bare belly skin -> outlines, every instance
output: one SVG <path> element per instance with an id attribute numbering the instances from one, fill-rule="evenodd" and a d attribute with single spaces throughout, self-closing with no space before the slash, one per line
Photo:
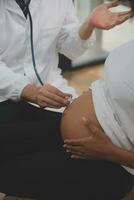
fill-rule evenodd
<path id="1" fill-rule="evenodd" d="M 96 124 L 98 128 L 102 129 L 98 121 L 96 116 L 92 99 L 92 91 L 90 90 L 79 96 L 75 101 L 74 99 L 73 103 L 68 106 L 64 112 L 62 116 L 61 124 L 61 128 L 62 138 L 65 139 L 76 139 L 86 137 L 90 135 L 90 133 L 86 126 L 84 124 L 82 120 L 82 117 L 86 117 L 89 120 Z"/>

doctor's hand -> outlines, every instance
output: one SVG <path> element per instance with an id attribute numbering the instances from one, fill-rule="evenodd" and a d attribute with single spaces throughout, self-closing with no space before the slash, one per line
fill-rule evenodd
<path id="1" fill-rule="evenodd" d="M 85 126 L 89 129 L 90 136 L 85 138 L 69 140 L 65 140 L 64 148 L 71 154 L 71 158 L 78 159 L 83 159 L 87 160 L 92 159 L 103 160 L 109 160 L 113 151 L 113 150 L 115 147 L 109 138 L 103 131 L 96 127 L 92 122 L 84 121 Z"/>
<path id="2" fill-rule="evenodd" d="M 35 103 L 41 107 L 44 108 L 46 107 L 60 109 L 58 108 L 64 107 L 69 105 L 70 103 L 68 99 L 68 98 L 72 96 L 71 94 L 64 93 L 55 87 L 49 84 L 45 84 L 45 85 L 40 87 L 34 86 L 29 84 L 29 85 L 24 88 L 22 92 L 21 97 L 24 100 L 29 101 Z"/>
<path id="3" fill-rule="evenodd" d="M 91 14 L 88 19 L 90 25 L 96 28 L 109 30 L 110 29 L 124 22 L 129 19 L 129 18 L 133 16 L 133 12 L 132 11 L 116 12 L 111 12 L 109 9 L 113 7 L 115 7 L 119 5 L 118 1 L 110 3 L 105 3 L 96 8 Z"/>
<path id="4" fill-rule="evenodd" d="M 119 4 L 116 0 L 116 2 L 105 3 L 101 5 L 94 9 L 92 13 L 90 15 L 85 21 L 80 28 L 79 34 L 80 32 L 80 37 L 85 40 L 89 38 L 91 34 L 95 27 L 96 28 L 101 29 L 108 30 L 116 26 L 117 25 L 121 24 L 133 16 L 134 14 L 132 11 L 114 12 L 112 12 L 108 9 L 115 7 L 119 5 Z"/>

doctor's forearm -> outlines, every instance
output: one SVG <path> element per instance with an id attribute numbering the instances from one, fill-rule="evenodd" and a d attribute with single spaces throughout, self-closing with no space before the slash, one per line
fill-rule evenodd
<path id="1" fill-rule="evenodd" d="M 124 149 L 114 146 L 110 151 L 110 153 L 108 157 L 108 160 L 114 162 L 115 162 L 122 165 L 129 167 L 134 169 L 134 152 L 130 151 L 128 151 Z"/>
<path id="2" fill-rule="evenodd" d="M 89 19 L 86 19 L 88 20 L 84 20 L 86 21 L 80 26 L 79 33 L 81 39 L 83 40 L 87 40 L 91 35 L 94 29 L 94 27 L 89 23 Z"/>

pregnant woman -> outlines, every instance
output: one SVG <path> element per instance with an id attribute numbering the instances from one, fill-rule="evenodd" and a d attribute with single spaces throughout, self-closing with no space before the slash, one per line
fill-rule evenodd
<path id="1" fill-rule="evenodd" d="M 113 199 L 117 199 L 121 199 L 121 195 L 117 198 L 117 192 L 114 187 L 122 188 L 121 180 L 132 187 L 134 184 L 134 65 L 134 39 L 114 50 L 107 59 L 105 65 L 105 79 L 96 81 L 92 84 L 90 89 L 75 100 L 73 102 L 65 111 L 62 118 L 61 129 L 65 143 L 64 147 L 70 152 L 72 158 L 90 160 L 96 169 L 99 162 L 105 164 L 107 162 L 111 164 L 111 170 L 108 175 L 108 169 L 107 167 L 105 172 L 100 170 L 104 177 L 98 184 L 103 184 L 107 179 L 111 180 L 109 177 L 113 175 Z M 133 10 L 134 7 L 134 1 L 129 1 L 131 4 Z M 95 175 L 95 169 L 91 172 Z M 92 191 L 92 184 L 90 184 L 90 188 Z M 96 163 L 95 159 L 100 160 Z M 96 170 L 96 176 L 99 176 Z M 107 199 L 111 199 L 112 193 L 111 196 Z M 85 121 L 86 125 L 82 122 Z M 123 175 L 125 179 L 122 179 Z M 99 199 L 104 199 L 103 197 Z"/>

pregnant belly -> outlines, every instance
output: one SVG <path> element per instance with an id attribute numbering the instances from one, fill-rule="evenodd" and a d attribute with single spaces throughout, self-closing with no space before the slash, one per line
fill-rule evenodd
<path id="1" fill-rule="evenodd" d="M 90 121 L 97 125 L 98 128 L 102 129 L 96 117 L 96 116 L 92 99 L 92 94 L 91 89 L 80 96 L 75 100 L 74 99 L 73 103 L 68 106 L 64 112 L 62 116 L 61 125 L 61 131 L 63 139 L 75 139 L 89 136 L 90 134 L 89 130 L 87 128 L 84 124 L 82 120 L 82 117 L 85 117 Z"/>

